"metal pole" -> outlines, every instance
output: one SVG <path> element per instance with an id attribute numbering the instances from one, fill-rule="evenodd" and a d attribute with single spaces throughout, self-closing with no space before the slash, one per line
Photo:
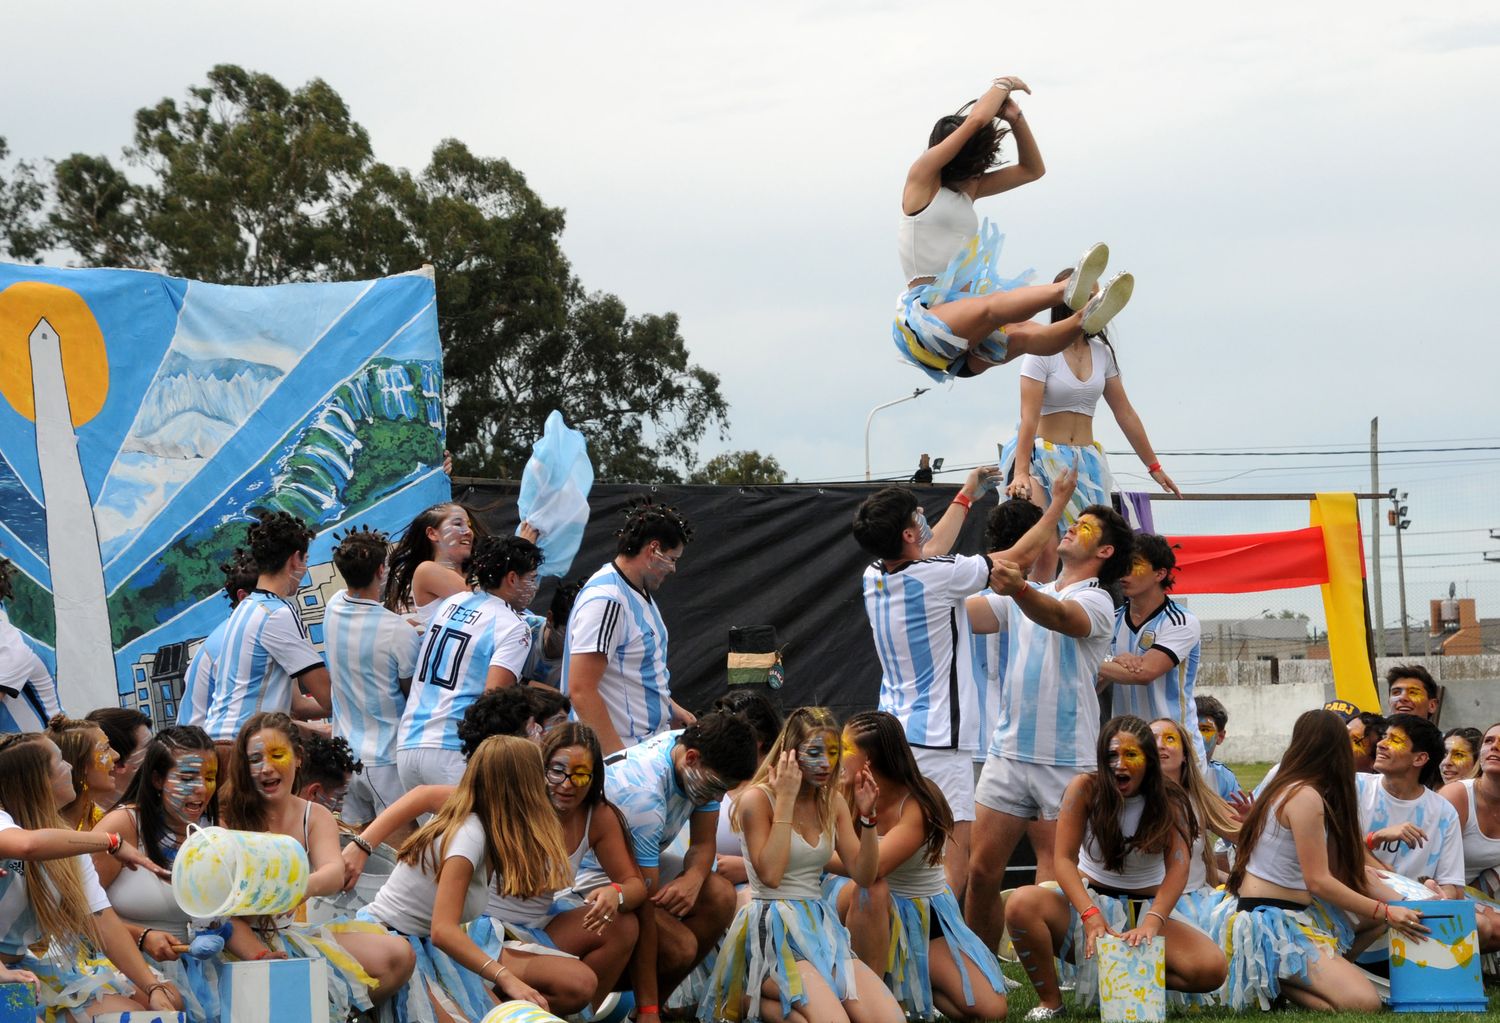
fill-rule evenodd
<path id="1" fill-rule="evenodd" d="M 1400 607 L 1402 634 L 1402 653 L 1405 658 L 1410 655 L 1409 630 L 1407 611 L 1407 596 L 1404 575 L 1404 566 L 1402 534 L 1408 521 L 1403 518 L 1404 509 L 1399 500 L 1395 503 L 1397 508 L 1396 525 L 1396 541 L 1398 564 L 1398 585 L 1400 596 Z"/>
<path id="2" fill-rule="evenodd" d="M 871 479 L 870 433 L 873 417 L 878 411 L 906 401 L 914 399 L 927 392 L 930 388 L 918 388 L 911 394 L 873 407 L 867 417 L 864 440 L 865 448 L 865 479 L 868 483 Z"/>
<path id="3" fill-rule="evenodd" d="M 1386 656 L 1385 638 L 1385 621 L 1383 613 L 1383 597 L 1381 571 L 1379 498 L 1372 498 L 1369 502 L 1369 514 L 1371 530 L 1375 624 L 1374 628 L 1375 654 L 1378 659 Z M 1370 428 L 1370 492 L 1374 494 L 1380 492 L 1378 469 L 1378 416 L 1371 419 Z"/>

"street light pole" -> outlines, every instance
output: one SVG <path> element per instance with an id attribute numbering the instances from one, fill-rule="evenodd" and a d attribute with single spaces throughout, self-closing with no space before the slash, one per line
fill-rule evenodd
<path id="1" fill-rule="evenodd" d="M 1407 612 L 1407 596 L 1404 575 L 1404 565 L 1402 535 L 1411 524 L 1411 520 L 1405 517 L 1409 507 L 1403 503 L 1407 496 L 1407 492 L 1401 492 L 1398 499 L 1396 489 L 1392 488 L 1389 493 L 1393 504 L 1391 522 L 1396 532 L 1396 546 L 1398 565 L 1398 582 L 1402 635 L 1402 657 L 1410 657 L 1409 628 Z"/>
<path id="2" fill-rule="evenodd" d="M 864 441 L 865 445 L 865 479 L 868 483 L 871 479 L 871 465 L 870 442 L 871 423 L 876 412 L 903 402 L 912 400 L 927 392 L 931 388 L 917 388 L 910 394 L 897 399 L 880 404 L 872 408 L 867 418 Z"/>

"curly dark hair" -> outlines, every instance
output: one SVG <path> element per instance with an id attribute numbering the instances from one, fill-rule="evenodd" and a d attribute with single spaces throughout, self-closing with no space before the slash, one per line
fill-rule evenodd
<path id="1" fill-rule="evenodd" d="M 309 784 L 316 782 L 322 783 L 326 787 L 335 787 L 346 783 L 350 775 L 361 773 L 363 769 L 362 761 L 356 759 L 348 742 L 341 736 L 324 737 L 320 735 L 311 735 L 303 742 L 303 757 L 295 787 L 299 791 Z"/>
<path id="2" fill-rule="evenodd" d="M 467 707 L 457 728 L 462 754 L 467 761 L 485 740 L 497 735 L 526 738 L 527 723 L 534 719 L 536 707 L 525 686 L 513 685 L 484 693 Z"/>
<path id="3" fill-rule="evenodd" d="M 489 591 L 498 588 L 510 572 L 523 576 L 535 570 L 541 565 L 543 558 L 540 548 L 535 544 L 518 536 L 488 536 L 481 539 L 474 545 L 468 573 L 469 582 Z"/>
<path id="4" fill-rule="evenodd" d="M 985 539 L 986 549 L 992 551 L 1006 550 L 1014 546 L 1043 516 L 1042 510 L 1027 499 L 1018 497 L 1007 499 L 990 512 L 986 524 Z"/>
<path id="5" fill-rule="evenodd" d="M 679 740 L 684 749 L 697 749 L 705 766 L 716 772 L 732 786 L 753 777 L 757 768 L 758 749 L 755 730 L 744 717 L 719 711 L 711 711 L 686 728 Z"/>
<path id="6" fill-rule="evenodd" d="M 560 629 L 566 626 L 578 594 L 587 581 L 587 577 L 581 577 L 570 582 L 560 582 L 555 589 L 549 605 L 548 613 L 552 623 Z"/>
<path id="7" fill-rule="evenodd" d="M 941 184 L 950 188 L 984 174 L 999 164 L 999 150 L 1010 129 L 997 120 L 991 120 L 966 141 L 958 153 L 942 169 L 940 174 Z M 944 116 L 936 122 L 929 136 L 928 149 L 934 147 L 949 137 L 966 119 L 965 111 L 977 101 L 971 100 L 962 107 L 958 113 Z"/>
<path id="8" fill-rule="evenodd" d="M 644 498 L 633 502 L 626 508 L 624 525 L 616 531 L 618 555 L 631 557 L 639 553 L 652 541 L 658 542 L 663 549 L 669 550 L 686 545 L 692 538 L 693 530 L 687 521 L 675 507 Z"/>
<path id="9" fill-rule="evenodd" d="M 251 552 L 243 548 L 237 548 L 228 561 L 221 563 L 219 567 L 225 578 L 224 589 L 233 609 L 240 601 L 239 592 L 255 590 L 259 578 L 260 570 Z"/>
<path id="10" fill-rule="evenodd" d="M 337 543 L 332 552 L 333 563 L 349 588 L 362 589 L 372 583 L 386 559 L 389 549 L 388 537 L 384 532 L 361 526 L 357 529 L 350 529 L 341 536 L 336 534 Z"/>
<path id="11" fill-rule="evenodd" d="M 783 715 L 770 699 L 758 689 L 736 688 L 717 698 L 712 706 L 712 710 L 738 715 L 750 724 L 756 735 L 759 754 L 763 757 L 780 733 L 784 725 Z"/>
<path id="12" fill-rule="evenodd" d="M 910 525 L 919 505 L 916 494 L 906 487 L 886 487 L 867 498 L 856 511 L 852 525 L 853 536 L 864 550 L 882 559 L 893 560 L 901 556 L 903 531 Z"/>
<path id="13" fill-rule="evenodd" d="M 1173 545 L 1163 536 L 1150 533 L 1137 533 L 1134 537 L 1133 555 L 1138 555 L 1144 558 L 1153 570 L 1166 570 L 1167 573 L 1160 585 L 1163 590 L 1170 590 L 1175 583 L 1176 560 Z"/>
<path id="14" fill-rule="evenodd" d="M 1134 548 L 1134 535 L 1127 521 L 1110 506 L 1097 504 L 1086 507 L 1080 514 L 1080 518 L 1086 515 L 1095 518 L 1103 528 L 1099 546 L 1111 545 L 1113 549 L 1111 554 L 1098 565 L 1097 577 L 1101 586 L 1109 587 L 1119 581 L 1129 570 Z"/>
<path id="15" fill-rule="evenodd" d="M 283 511 L 262 511 L 257 513 L 257 522 L 249 528 L 249 551 L 260 573 L 268 574 L 280 571 L 293 554 L 306 554 L 311 540 L 315 534 L 299 519 Z"/>

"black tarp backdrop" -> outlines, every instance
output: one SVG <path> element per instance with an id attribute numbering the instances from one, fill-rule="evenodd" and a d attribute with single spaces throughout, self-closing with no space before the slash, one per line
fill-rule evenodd
<path id="1" fill-rule="evenodd" d="M 690 486 L 595 485 L 589 497 L 591 519 L 569 577 L 588 576 L 615 555 L 616 535 L 629 502 L 644 496 L 679 508 L 694 532 L 674 576 L 656 594 L 669 632 L 669 665 L 673 695 L 686 708 L 699 712 L 725 691 L 728 631 L 733 626 L 773 625 L 785 659 L 786 679 L 782 690 L 770 694 L 784 710 L 803 705 L 828 706 L 838 718 L 875 707 L 881 674 L 861 595 L 861 574 L 873 559 L 856 544 L 849 529 L 856 508 L 885 483 L 860 485 Z M 517 483 L 467 480 L 454 483 L 455 498 L 470 508 L 489 532 L 513 532 L 517 524 Z M 974 504 L 955 550 L 964 554 L 981 552 L 987 513 L 997 505 L 992 493 Z M 959 488 L 951 486 L 914 487 L 930 521 L 937 521 Z M 532 606 L 544 612 L 556 583 L 546 580 Z"/>

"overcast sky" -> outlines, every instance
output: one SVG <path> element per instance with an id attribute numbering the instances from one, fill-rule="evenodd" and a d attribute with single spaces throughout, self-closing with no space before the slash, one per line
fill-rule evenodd
<path id="1" fill-rule="evenodd" d="M 1494 273 L 1500 14 L 1492 3 L 1028 4 L 967 3 L 537 4 L 302 3 L 19 6 L 8 13 L 9 46 L 0 131 L 21 158 L 120 152 L 137 108 L 183 92 L 218 61 L 269 72 L 291 87 L 320 76 L 340 91 L 384 160 L 418 169 L 444 136 L 515 163 L 543 199 L 568 211 L 564 247 L 587 287 L 619 293 L 634 312 L 676 310 L 695 361 L 719 374 L 732 408 L 731 435 L 702 449 L 753 448 L 775 455 L 793 478 L 821 480 L 862 476 L 864 419 L 871 407 L 929 383 L 897 359 L 888 332 L 901 279 L 894 249 L 901 180 L 935 119 L 976 95 L 998 73 L 1025 77 L 1035 95 L 1021 98 L 1049 169 L 1045 179 L 979 205 L 1007 236 L 1003 267 L 1049 277 L 1094 240 L 1109 242 L 1113 267 L 1134 271 L 1138 288 L 1116 338 L 1126 386 L 1158 450 L 1339 448 L 1367 444 L 1370 417 L 1380 415 L 1383 447 L 1499 446 Z M 1411 491 L 1408 580 L 1415 618 L 1450 578 L 1490 601 L 1480 612 L 1500 616 L 1500 566 L 1481 563 L 1488 525 L 1500 526 L 1500 451 L 1385 455 L 1382 481 Z M 880 413 L 873 432 L 875 475 L 907 473 L 923 450 L 967 466 L 987 457 L 1016 424 L 1017 374 L 1005 366 Z M 1192 491 L 1366 490 L 1368 456 L 1163 457 L 1167 470 Z M 1305 506 L 1169 509 L 1162 525 L 1190 532 L 1243 532 L 1305 525 Z M 1386 533 L 1386 620 L 1396 620 L 1392 541 Z M 1112 459 L 1124 487 L 1143 485 L 1136 458 Z M 1096 432 L 1111 451 L 1125 445 L 1104 407 Z"/>

